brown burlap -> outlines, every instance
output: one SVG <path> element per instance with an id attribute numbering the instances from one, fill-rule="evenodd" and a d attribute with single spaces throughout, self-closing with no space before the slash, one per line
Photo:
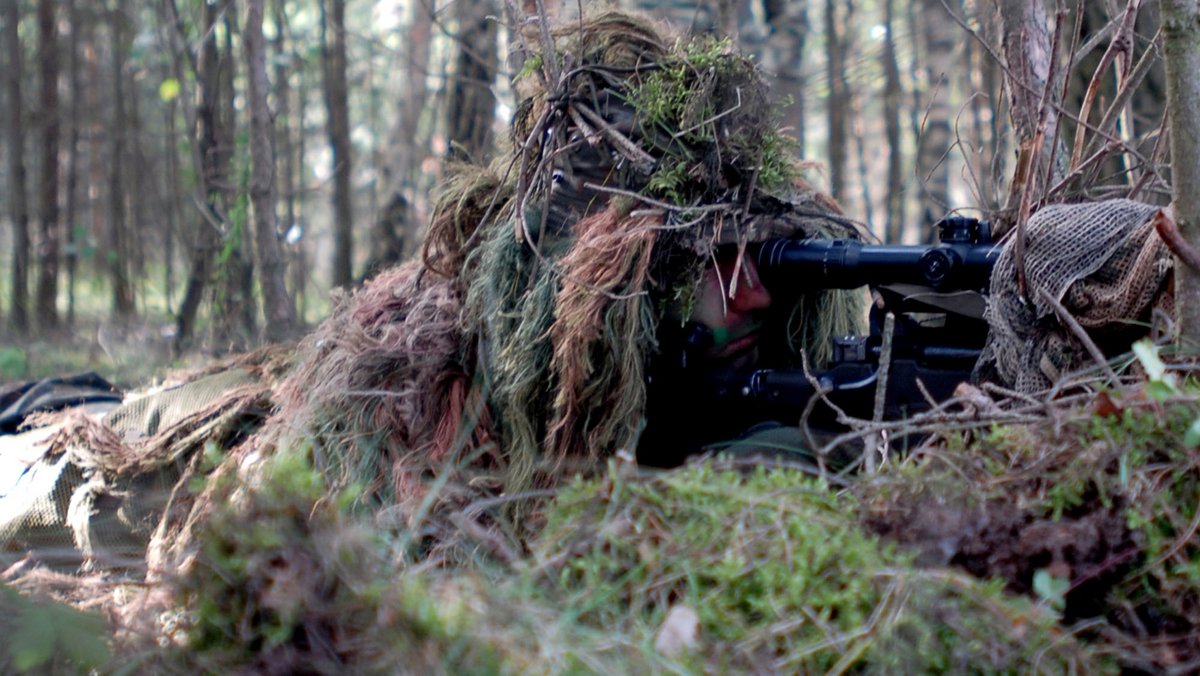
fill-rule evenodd
<path id="1" fill-rule="evenodd" d="M 1015 239 L 1010 239 L 999 256 L 991 280 L 990 296 L 986 317 L 990 326 L 989 340 L 976 371 L 993 374 L 1022 393 L 1046 390 L 1062 374 L 1085 366 L 1089 357 L 1077 337 L 1061 323 L 1053 306 L 1042 297 L 1042 291 L 1061 303 L 1102 349 L 1111 354 L 1127 349 L 1131 340 L 1148 332 L 1148 324 L 1153 307 L 1169 305 L 1171 299 L 1162 291 L 1174 261 L 1154 230 L 1151 220 L 1158 207 L 1128 200 L 1111 200 L 1093 203 L 1049 206 L 1035 213 L 1027 223 L 1024 267 L 1027 287 L 1023 296 L 1018 290 Z"/>

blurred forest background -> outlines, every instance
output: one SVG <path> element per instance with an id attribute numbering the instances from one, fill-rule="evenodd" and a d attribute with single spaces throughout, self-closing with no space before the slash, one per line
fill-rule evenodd
<path id="1" fill-rule="evenodd" d="M 552 0 L 2 0 L 0 130 L 0 382 L 92 367 L 127 384 L 189 354 L 221 354 L 296 336 L 327 313 L 333 289 L 351 287 L 379 269 L 416 253 L 434 189 L 452 161 L 488 159 L 503 143 L 513 102 L 509 85 L 520 67 L 511 28 L 545 13 L 569 20 L 579 5 Z M 1157 203 L 1168 202 L 1163 133 L 1165 92 L 1157 3 L 1107 0 L 623 0 L 688 32 L 725 34 L 760 61 L 780 102 L 780 121 L 795 136 L 797 157 L 816 162 L 809 179 L 830 192 L 882 240 L 914 242 L 928 238 L 933 222 L 953 210 L 991 218 L 1002 227 L 1048 201 L 1131 195 Z"/>

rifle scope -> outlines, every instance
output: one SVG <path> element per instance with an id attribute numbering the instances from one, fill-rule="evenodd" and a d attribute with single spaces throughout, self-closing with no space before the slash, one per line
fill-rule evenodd
<path id="1" fill-rule="evenodd" d="M 759 273 L 765 283 L 798 283 L 815 288 L 853 289 L 864 285 L 875 286 L 900 283 L 924 285 L 940 291 L 963 290 L 986 291 L 992 268 L 1000 252 L 1000 246 L 991 243 L 984 223 L 981 229 L 977 220 L 955 218 L 939 223 L 943 243 L 930 245 L 899 245 L 865 244 L 857 240 L 785 239 L 769 239 L 759 246 L 756 258 Z M 969 238 L 961 236 L 964 222 L 975 222 L 977 235 Z"/>

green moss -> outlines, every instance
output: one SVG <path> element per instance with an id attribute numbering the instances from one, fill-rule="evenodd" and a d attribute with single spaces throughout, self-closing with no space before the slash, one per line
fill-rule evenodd
<path id="1" fill-rule="evenodd" d="M 622 632 L 641 632 L 649 638 L 673 605 L 684 604 L 699 614 L 701 657 L 707 666 L 805 672 L 868 667 L 922 671 L 1028 668 L 1040 656 L 1061 667 L 1090 660 L 1084 649 L 1056 634 L 1054 616 L 1027 600 L 1005 596 L 999 583 L 983 583 L 953 572 L 914 569 L 912 557 L 865 534 L 856 523 L 857 501 L 853 496 L 833 492 L 800 472 L 759 469 L 748 474 L 718 470 L 708 465 L 648 478 L 626 477 L 616 468 L 600 481 L 577 482 L 550 509 L 547 529 L 534 547 L 537 557 L 554 561 L 558 552 L 570 551 L 554 579 L 557 590 L 575 602 L 581 622 Z"/>
<path id="2" fill-rule="evenodd" d="M 664 157 L 646 184 L 649 195 L 683 205 L 722 197 L 714 187 L 725 179 L 709 175 L 711 168 L 704 166 L 714 152 L 725 163 L 747 174 L 756 174 L 756 187 L 769 192 L 787 189 L 797 174 L 792 154 L 795 144 L 777 129 L 776 114 L 768 109 L 752 61 L 734 54 L 728 39 L 698 38 L 673 48 L 673 57 L 659 62 L 656 68 L 642 77 L 628 93 L 630 102 L 639 113 L 641 125 L 650 131 L 651 142 L 659 145 L 651 154 Z"/>
<path id="3" fill-rule="evenodd" d="M 176 655 L 174 661 L 218 671 L 237 670 L 256 671 L 269 665 L 273 670 L 329 672 L 344 669 L 387 672 L 402 670 L 445 672 L 499 673 L 499 651 L 472 635 L 471 620 L 462 603 L 433 592 L 420 577 L 398 576 L 382 539 L 347 511 L 351 502 L 329 494 L 321 474 L 313 469 L 306 453 L 282 452 L 266 461 L 255 481 L 222 495 L 213 513 L 196 532 L 200 552 L 195 562 L 175 583 L 178 596 L 187 611 L 188 652 Z"/>
<path id="4" fill-rule="evenodd" d="M 513 81 L 515 83 L 519 82 L 525 78 L 540 70 L 543 65 L 543 58 L 540 53 L 536 53 L 527 58 L 520 71 L 514 76 Z"/>

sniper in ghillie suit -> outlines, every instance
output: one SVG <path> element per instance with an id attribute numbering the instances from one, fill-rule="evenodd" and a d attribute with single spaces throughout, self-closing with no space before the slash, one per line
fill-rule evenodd
<path id="1" fill-rule="evenodd" d="M 110 629 L 74 609 L 3 596 L 9 623 L 50 628 L 40 644 L 14 642 L 6 665 L 25 670 L 65 662 L 106 671 L 128 656 L 141 670 L 578 672 L 702 671 L 1151 671 L 1194 668 L 1200 657 L 1200 569 L 1196 569 L 1198 393 L 1186 364 L 1163 356 L 1174 302 L 1171 212 L 1128 195 L 1031 204 L 979 218 L 954 215 L 938 220 L 932 244 L 887 244 L 809 181 L 756 61 L 715 36 L 683 36 L 639 14 L 598 10 L 552 26 L 534 18 L 512 33 L 524 65 L 513 81 L 517 103 L 503 150 L 489 163 L 460 163 L 440 185 L 419 256 L 379 273 L 339 299 L 328 318 L 297 343 L 270 346 L 174 377 L 173 387 L 124 395 L 96 376 L 18 383 L 0 389 L 0 543 L 13 587 L 102 614 Z"/>

